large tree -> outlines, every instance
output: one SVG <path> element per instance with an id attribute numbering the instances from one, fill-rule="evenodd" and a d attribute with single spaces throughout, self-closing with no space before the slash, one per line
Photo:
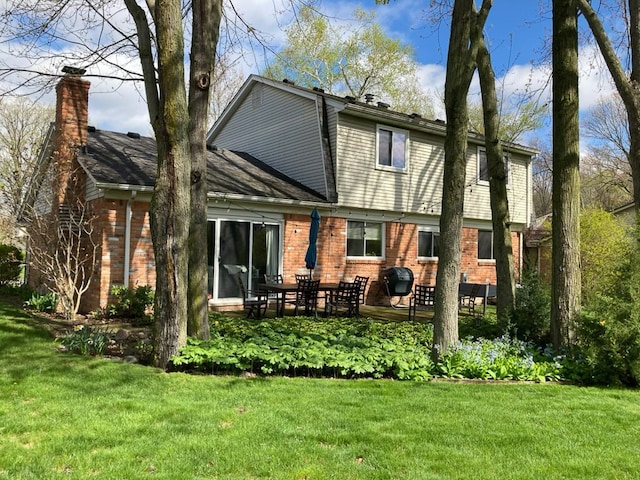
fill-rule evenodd
<path id="1" fill-rule="evenodd" d="M 467 149 L 467 139 L 469 123 L 467 95 L 476 66 L 476 56 L 478 45 L 475 40 L 481 33 L 492 4 L 491 0 L 484 0 L 478 11 L 473 0 L 455 0 L 451 18 L 451 31 L 448 50 L 445 86 L 445 107 L 447 119 L 446 128 L 442 210 L 440 221 L 440 233 L 441 243 L 436 281 L 434 329 L 434 357 L 444 352 L 458 340 L 458 289 L 460 269 Z"/>
<path id="2" fill-rule="evenodd" d="M 626 38 L 624 43 L 627 48 L 623 54 L 630 59 L 630 68 L 625 67 L 602 21 L 589 0 L 576 0 L 578 6 L 588 23 L 621 98 L 626 110 L 629 132 L 629 158 L 633 180 L 633 193 L 636 209 L 636 213 L 640 213 L 640 0 L 631 0 L 615 3 L 615 19 L 619 18 L 621 11 L 626 24 Z"/>
<path id="3" fill-rule="evenodd" d="M 580 160 L 579 137 L 578 66 L 578 30 L 577 19 L 578 15 L 577 0 L 553 0 L 553 42 L 552 46 L 553 86 L 553 105 L 552 109 L 553 121 L 552 252 L 552 305 L 551 330 L 554 346 L 558 348 L 571 346 L 574 339 L 574 323 L 579 313 L 581 302 L 580 243 L 579 224 L 580 202 L 580 181 L 579 168 Z"/>
<path id="4" fill-rule="evenodd" d="M 123 81 L 143 81 L 149 116 L 157 140 L 158 165 L 155 189 L 151 209 L 151 225 L 157 273 L 155 301 L 155 363 L 164 368 L 185 341 L 189 322 L 192 333 L 205 337 L 208 333 L 206 313 L 206 256 L 194 254 L 189 268 L 189 238 L 198 237 L 193 243 L 199 247 L 206 242 L 203 211 L 206 204 L 206 174 L 204 170 L 205 138 L 214 60 L 220 25 L 222 0 L 147 0 L 145 9 L 137 0 L 124 0 L 125 9 L 116 2 L 10 0 L 2 18 L 3 45 L 13 50 L 13 56 L 3 56 L 3 63 L 10 59 L 14 63 L 0 67 L 0 79 L 7 81 L 12 76 L 15 87 L 12 91 L 28 92 L 46 87 L 56 77 L 50 73 L 53 67 L 71 63 L 99 71 L 108 68 Z M 185 76 L 185 57 L 190 59 L 190 73 Z M 142 67 L 142 75 L 132 61 L 133 57 Z M 192 40 L 186 55 L 185 40 Z M 188 319 L 188 304 L 192 306 L 190 323 Z M 136 31 L 131 31 L 131 17 Z"/>
<path id="5" fill-rule="evenodd" d="M 308 88 L 319 87 L 332 94 L 351 96 L 364 102 L 366 94 L 374 95 L 376 100 L 389 103 L 394 110 L 408 113 L 417 112 L 426 117 L 434 114 L 431 99 L 420 87 L 417 75 L 417 67 L 412 48 L 398 39 L 390 38 L 385 34 L 380 24 L 376 22 L 374 13 L 361 10 L 355 10 L 353 21 L 348 25 L 334 21 L 310 7 L 304 7 L 285 30 L 286 38 L 285 46 L 275 54 L 274 59 L 263 73 L 270 78 L 281 79 L 286 78 Z"/>
<path id="6" fill-rule="evenodd" d="M 491 57 L 483 36 L 482 32 L 476 30 L 477 56 L 477 65 L 481 90 L 485 136 L 485 144 L 489 176 L 491 208 L 497 281 L 497 315 L 499 324 L 504 328 L 508 325 L 515 305 L 515 284 L 509 209 L 507 190 L 507 173 L 500 134 L 500 116 L 498 110 L 498 100 L 495 83 L 495 75 L 491 62 Z"/>
<path id="7" fill-rule="evenodd" d="M 192 314 L 191 327 L 201 335 L 207 336 L 206 307 L 206 265 L 200 255 L 191 257 L 192 261 L 189 266 L 189 243 L 191 234 L 192 250 L 200 251 L 199 247 L 206 238 L 206 127 L 213 66 L 221 16 L 221 0 L 193 0 L 191 15 L 192 22 L 191 61 L 188 92 L 185 84 L 183 12 L 180 1 L 160 0 L 156 3 L 151 0 L 147 1 L 152 24 L 135 0 L 124 1 L 136 24 L 148 108 L 158 147 L 158 169 L 151 209 L 151 227 L 157 274 L 154 311 L 155 319 L 155 364 L 164 367 L 186 342 L 188 313 Z M 157 58 L 157 76 L 153 58 L 154 39 Z M 187 300 L 188 291 L 191 296 L 189 310 Z M 155 35 L 150 29 L 155 26 Z"/>

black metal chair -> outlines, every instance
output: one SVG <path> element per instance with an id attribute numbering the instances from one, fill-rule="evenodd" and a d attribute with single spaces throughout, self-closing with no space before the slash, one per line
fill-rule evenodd
<path id="1" fill-rule="evenodd" d="M 409 307 L 409 320 L 415 319 L 417 310 L 434 310 L 435 292 L 435 286 L 416 284 L 414 288 L 413 296 L 410 300 Z"/>
<path id="2" fill-rule="evenodd" d="M 297 282 L 299 282 L 303 280 L 310 280 L 311 278 L 310 274 L 295 274 L 296 283 Z"/>
<path id="3" fill-rule="evenodd" d="M 245 318 L 253 318 L 258 320 L 265 315 L 268 305 L 268 297 L 266 292 L 262 291 L 256 291 L 248 290 L 242 277 L 242 273 L 238 273 L 236 277 L 242 296 L 243 302 L 243 308 L 247 313 Z"/>
<path id="4" fill-rule="evenodd" d="M 283 274 L 264 274 L 265 283 L 270 284 L 284 284 Z M 268 299 L 276 299 L 276 311 L 277 313 L 280 309 L 281 302 L 284 302 L 286 297 L 286 293 L 270 292 L 272 293 L 268 293 Z"/>
<path id="5" fill-rule="evenodd" d="M 292 304 L 294 307 L 294 315 L 298 315 L 300 310 L 304 307 L 304 314 L 308 316 L 312 315 L 317 316 L 317 312 L 318 296 L 320 280 L 311 280 L 308 279 L 299 281 L 295 294 L 295 298 L 289 300 L 285 300 L 285 303 Z"/>
<path id="6" fill-rule="evenodd" d="M 475 311 L 477 298 L 481 296 L 481 288 L 483 288 L 483 284 L 462 284 L 459 290 L 459 308 L 466 310 L 470 315 L 474 315 Z"/>
<path id="7" fill-rule="evenodd" d="M 366 291 L 366 287 L 368 283 L 369 279 L 369 277 L 359 276 L 361 275 L 356 275 L 355 279 L 355 283 L 359 284 L 359 302 L 360 304 L 364 304 L 366 303 L 366 299 L 365 295 Z"/>
<path id="8" fill-rule="evenodd" d="M 338 285 L 338 289 L 332 292 L 327 298 L 325 304 L 325 313 L 328 315 L 338 315 L 342 310 L 346 315 L 348 317 L 357 316 L 359 312 L 358 306 L 359 304 L 359 284 L 356 282 L 348 282 L 340 281 Z"/>

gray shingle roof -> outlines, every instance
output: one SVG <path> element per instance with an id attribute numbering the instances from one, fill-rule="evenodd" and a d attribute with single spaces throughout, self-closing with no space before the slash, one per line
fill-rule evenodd
<path id="1" fill-rule="evenodd" d="M 154 187 L 157 165 L 157 149 L 155 139 L 141 136 L 89 129 L 87 146 L 79 153 L 78 158 L 97 183 L 146 187 Z M 209 192 L 291 200 L 318 202 L 327 201 L 323 196 L 246 153 L 212 148 L 208 152 L 207 179 Z"/>

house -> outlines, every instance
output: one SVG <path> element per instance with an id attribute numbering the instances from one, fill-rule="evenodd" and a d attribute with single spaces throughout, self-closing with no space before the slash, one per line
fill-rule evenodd
<path id="1" fill-rule="evenodd" d="M 203 253 L 208 258 L 210 305 L 217 308 L 239 305 L 239 291 L 232 275 L 242 271 L 250 288 L 261 282 L 264 274 L 282 273 L 286 281 L 293 281 L 295 274 L 304 272 L 311 210 L 316 209 L 321 217 L 315 278 L 330 282 L 362 275 L 370 277 L 367 301 L 374 302 L 382 293 L 379 282 L 382 271 L 391 266 L 410 267 L 418 283 L 434 283 L 438 260 L 439 220 L 442 193 L 445 123 L 393 111 L 388 105 L 329 95 L 319 89 L 308 89 L 254 75 L 249 77 L 208 134 L 208 241 Z M 156 170 L 156 141 L 133 133 L 104 132 L 88 125 L 87 112 L 89 82 L 74 73 L 62 77 L 57 88 L 57 114 L 51 144 L 42 158 L 44 177 L 58 178 L 74 164 L 83 183 L 83 194 L 96 216 L 99 253 L 94 269 L 94 280 L 83 301 L 83 310 L 92 311 L 107 304 L 109 288 L 114 284 L 155 285 L 155 272 L 148 217 Z M 469 282 L 495 282 L 486 156 L 481 135 L 470 134 L 465 199 L 462 269 Z M 522 234 L 531 215 L 531 158 L 537 151 L 517 144 L 505 145 L 514 258 L 518 268 L 522 261 Z"/>

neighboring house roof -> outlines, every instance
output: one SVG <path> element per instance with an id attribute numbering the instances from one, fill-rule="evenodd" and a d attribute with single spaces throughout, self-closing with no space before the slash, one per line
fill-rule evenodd
<path id="1" fill-rule="evenodd" d="M 154 185 L 157 171 L 157 148 L 155 139 L 131 133 L 126 134 L 97 130 L 90 126 L 86 146 L 78 153 L 78 159 L 99 188 L 152 189 Z M 327 201 L 321 195 L 246 153 L 212 148 L 208 150 L 207 169 L 207 177 L 208 189 L 210 193 L 316 202 Z"/>

